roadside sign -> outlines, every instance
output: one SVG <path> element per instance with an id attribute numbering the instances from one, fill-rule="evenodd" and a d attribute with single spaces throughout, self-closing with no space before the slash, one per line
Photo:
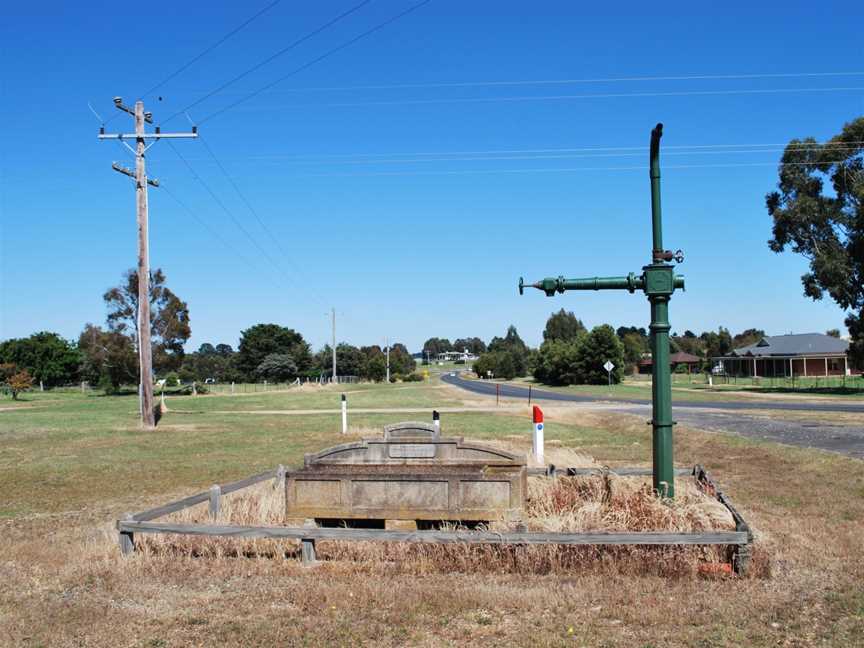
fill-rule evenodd
<path id="1" fill-rule="evenodd" d="M 611 373 L 615 366 L 611 361 L 607 360 L 603 366 L 607 372 L 608 384 L 611 391 Z"/>

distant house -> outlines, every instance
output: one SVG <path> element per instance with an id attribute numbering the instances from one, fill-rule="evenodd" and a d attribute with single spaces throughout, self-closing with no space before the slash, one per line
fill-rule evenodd
<path id="1" fill-rule="evenodd" d="M 697 372 L 703 359 L 697 356 L 683 352 L 678 352 L 670 355 L 670 367 L 674 370 L 680 365 L 686 365 L 688 373 Z M 651 373 L 653 364 L 652 358 L 648 355 L 640 360 L 638 364 L 639 373 Z"/>
<path id="2" fill-rule="evenodd" d="M 849 343 L 841 339 L 819 333 L 806 333 L 775 336 L 765 336 L 757 343 L 736 349 L 726 356 L 711 358 L 716 371 L 735 376 L 778 377 L 821 376 L 849 375 L 847 355 Z"/>

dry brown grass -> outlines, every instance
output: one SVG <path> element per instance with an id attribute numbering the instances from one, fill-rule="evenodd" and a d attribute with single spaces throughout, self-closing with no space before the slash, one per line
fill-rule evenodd
<path id="1" fill-rule="evenodd" d="M 847 458 L 676 427 L 675 452 L 679 464 L 704 463 L 757 531 L 758 544 L 770 553 L 771 578 L 669 578 L 659 557 L 656 572 L 635 574 L 616 568 L 614 555 L 607 553 L 608 567 L 585 568 L 579 561 L 522 572 L 482 569 L 483 564 L 502 565 L 502 558 L 493 554 L 463 557 L 463 569 L 442 572 L 432 560 L 426 572 L 406 570 L 400 554 L 383 555 L 366 563 L 337 559 L 308 570 L 295 559 L 274 559 L 269 556 L 201 558 L 189 553 L 143 553 L 121 560 L 111 522 L 127 510 L 147 508 L 191 489 L 133 500 L 119 487 L 113 501 L 76 510 L 0 519 L 0 645 L 21 646 L 344 646 L 448 646 L 465 645 L 646 647 L 651 646 L 864 646 L 864 562 L 860 561 L 864 526 L 864 463 Z M 651 435 L 641 418 L 583 412 L 581 422 L 602 429 L 603 437 L 582 433 L 565 441 L 571 451 L 618 465 L 645 463 Z M 248 515 L 268 515 L 260 506 Z M 55 483 L 48 473 L 45 488 Z"/>
<path id="2" fill-rule="evenodd" d="M 342 569 L 379 573 L 383 571 L 417 574 L 446 573 L 572 573 L 573 569 L 612 571 L 634 574 L 696 575 L 701 565 L 729 561 L 727 548 L 683 547 L 615 547 L 428 545 L 405 543 L 358 543 L 320 542 L 319 557 L 330 562 L 346 561 Z M 523 514 L 490 522 L 488 530 L 502 532 L 525 528 L 530 531 L 573 532 L 734 530 L 734 523 L 727 509 L 699 489 L 691 479 L 680 479 L 676 501 L 660 501 L 652 493 L 649 478 L 608 475 L 551 478 L 535 477 L 529 478 L 529 501 Z M 139 535 L 139 547 L 145 556 L 197 557 L 215 560 L 240 557 L 280 559 L 299 557 L 299 542 L 290 540 L 242 539 L 173 535 Z M 210 520 L 206 503 L 166 516 L 165 521 L 189 524 L 218 523 L 236 525 L 285 525 L 284 492 L 267 483 L 224 497 L 217 520 Z M 767 561 L 759 561 L 758 574 L 767 574 Z M 581 465 L 595 465 L 584 454 Z M 568 454 L 561 449 L 559 457 Z"/>

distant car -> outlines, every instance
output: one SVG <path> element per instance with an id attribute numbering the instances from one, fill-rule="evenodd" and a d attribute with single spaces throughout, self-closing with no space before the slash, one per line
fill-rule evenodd
<path id="1" fill-rule="evenodd" d="M 205 384 L 214 384 L 217 382 L 216 379 L 212 378 L 208 378 L 204 380 Z"/>
<path id="2" fill-rule="evenodd" d="M 456 377 L 456 372 L 450 372 L 450 376 L 452 377 Z"/>

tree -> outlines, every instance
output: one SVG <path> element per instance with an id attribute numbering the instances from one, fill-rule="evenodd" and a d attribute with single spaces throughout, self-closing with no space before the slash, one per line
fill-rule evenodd
<path id="1" fill-rule="evenodd" d="M 826 331 L 825 335 L 836 338 L 840 338 L 841 337 L 841 333 L 839 329 L 835 328 Z"/>
<path id="2" fill-rule="evenodd" d="M 732 340 L 732 347 L 733 349 L 751 345 L 758 342 L 766 336 L 764 330 L 754 328 L 750 328 L 735 335 Z"/>
<path id="3" fill-rule="evenodd" d="M 367 360 L 365 368 L 365 378 L 378 382 L 385 380 L 386 376 L 386 359 L 383 354 L 377 354 Z"/>
<path id="4" fill-rule="evenodd" d="M 463 352 L 467 349 L 470 354 L 479 355 L 486 352 L 487 348 L 483 340 L 478 337 L 470 337 L 466 338 L 458 338 L 453 344 L 453 350 Z"/>
<path id="5" fill-rule="evenodd" d="M 567 341 L 554 339 L 545 341 L 540 347 L 536 366 L 533 373 L 535 379 L 542 383 L 554 385 L 568 385 L 580 382 L 577 363 L 577 355 L 581 340 L 586 334 L 584 333 L 576 339 Z"/>
<path id="6" fill-rule="evenodd" d="M 19 369 L 15 366 L 15 372 L 5 378 L 4 384 L 6 388 L 11 394 L 13 400 L 17 400 L 20 392 L 25 391 L 31 388 L 33 384 L 33 378 L 26 369 Z"/>
<path id="7" fill-rule="evenodd" d="M 309 346 L 298 331 L 275 324 L 257 324 L 241 332 L 237 358 L 237 368 L 247 377 L 254 378 L 256 370 L 268 355 L 275 354 L 287 354 L 291 356 L 297 368 L 297 373 L 303 373 L 312 367 L 312 359 Z"/>
<path id="8" fill-rule="evenodd" d="M 445 338 L 431 337 L 423 344 L 423 355 L 425 359 L 427 357 L 434 358 L 440 353 L 441 353 L 453 350 L 453 347 L 449 339 Z"/>
<path id="9" fill-rule="evenodd" d="M 47 386 L 55 386 L 74 382 L 78 377 L 81 355 L 75 344 L 62 338 L 56 333 L 43 331 L 24 338 L 7 340 L 0 344 L 0 363 L 13 363 L 21 370 L 25 370 L 34 380 L 43 382 Z"/>
<path id="10" fill-rule="evenodd" d="M 818 301 L 827 293 L 847 314 L 845 322 L 852 340 L 849 351 L 855 365 L 864 365 L 864 116 L 844 125 L 842 132 L 821 146 L 812 137 L 801 140 L 795 139 L 788 144 L 781 159 L 778 189 L 766 195 L 766 207 L 773 221 L 773 236 L 768 242 L 769 248 L 778 254 L 787 248 L 809 260 L 809 271 L 801 277 L 805 295 Z M 830 182 L 830 190 L 825 190 L 825 184 Z"/>
<path id="11" fill-rule="evenodd" d="M 508 354 L 513 365 L 516 376 L 524 376 L 527 374 L 530 354 L 529 349 L 519 335 L 516 327 L 510 324 L 504 338 L 496 337 L 492 340 L 488 346 L 488 352 L 502 352 Z"/>
<path id="12" fill-rule="evenodd" d="M 297 371 L 297 366 L 292 356 L 286 353 L 274 353 L 266 356 L 258 366 L 255 371 L 255 376 L 261 380 L 268 380 L 274 382 L 284 382 L 296 377 Z"/>
<path id="13" fill-rule="evenodd" d="M 631 370 L 638 365 L 643 356 L 648 350 L 647 340 L 637 333 L 627 332 L 621 340 L 623 349 L 624 364 Z"/>
<path id="14" fill-rule="evenodd" d="M 705 353 L 708 358 L 718 357 L 728 355 L 733 349 L 733 341 L 728 329 L 720 326 L 717 332 L 703 332 L 700 337 L 703 341 L 705 348 Z"/>
<path id="15" fill-rule="evenodd" d="M 244 376 L 236 369 L 236 356 L 230 346 L 225 344 L 219 344 L 215 346 L 209 343 L 203 343 L 196 352 L 185 355 L 180 376 L 191 375 L 194 380 L 204 381 L 211 379 L 221 382 L 241 381 Z"/>
<path id="16" fill-rule="evenodd" d="M 115 391 L 123 385 L 136 383 L 138 379 L 138 357 L 130 337 L 116 331 L 105 331 L 89 322 L 79 336 L 78 347 L 82 356 L 81 369 L 81 377 L 93 385 L 98 385 L 109 391 Z"/>
<path id="17" fill-rule="evenodd" d="M 404 344 L 398 343 L 394 343 L 390 349 L 390 358 L 391 376 L 399 375 L 404 376 L 411 374 L 416 369 L 416 362 L 409 352 Z"/>
<path id="18" fill-rule="evenodd" d="M 586 327 L 575 315 L 572 311 L 566 311 L 562 308 L 557 312 L 552 314 L 547 320 L 543 335 L 544 341 L 552 340 L 565 341 L 573 341 L 582 333 L 586 332 Z"/>
<path id="19" fill-rule="evenodd" d="M 582 339 L 576 351 L 576 362 L 577 372 L 582 383 L 593 384 L 607 384 L 608 376 L 604 366 L 607 361 L 611 361 L 615 366 L 611 374 L 613 383 L 619 383 L 623 377 L 624 355 L 624 347 L 612 327 L 608 325 L 601 325 L 593 328 L 589 334 Z"/>
<path id="20" fill-rule="evenodd" d="M 165 284 L 166 278 L 162 270 L 158 268 L 150 274 L 150 309 L 151 339 L 154 371 L 159 372 L 178 369 L 182 362 L 184 353 L 183 346 L 191 335 L 188 305 L 178 298 Z M 137 324 L 139 307 L 138 298 L 138 275 L 135 269 L 125 271 L 123 283 L 107 291 L 102 297 L 108 308 L 107 322 L 109 330 L 129 336 L 137 349 Z"/>

